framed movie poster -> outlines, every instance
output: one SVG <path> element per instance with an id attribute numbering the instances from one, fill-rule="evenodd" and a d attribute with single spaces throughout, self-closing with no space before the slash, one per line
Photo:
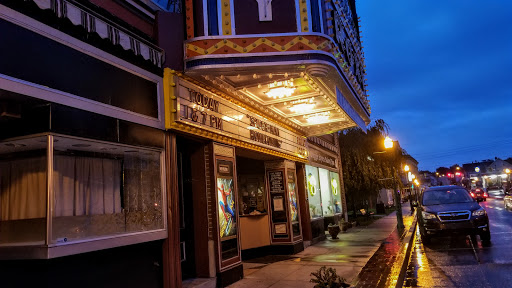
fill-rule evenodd
<path id="1" fill-rule="evenodd" d="M 222 155 L 234 150 L 230 147 L 214 144 L 214 150 L 223 154 L 214 153 L 214 174 L 212 178 L 212 187 L 216 197 L 217 223 L 219 258 L 220 262 L 219 271 L 227 269 L 231 266 L 240 263 L 240 251 L 238 235 L 238 195 L 237 190 L 235 160 L 233 157 L 227 157 L 227 155 Z"/>
<path id="2" fill-rule="evenodd" d="M 221 160 L 217 160 L 217 178 L 216 183 L 217 187 L 218 211 L 219 231 L 221 240 L 227 237 L 236 236 L 237 232 L 236 219 L 236 212 L 234 186 L 234 180 L 232 171 L 233 169 L 233 164 L 231 161 Z"/>

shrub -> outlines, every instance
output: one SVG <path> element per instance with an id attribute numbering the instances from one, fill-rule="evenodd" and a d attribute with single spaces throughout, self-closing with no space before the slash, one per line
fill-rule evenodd
<path id="1" fill-rule="evenodd" d="M 315 283 L 315 288 L 333 288 L 350 287 L 350 284 L 345 283 L 345 279 L 337 275 L 336 270 L 332 268 L 326 268 L 326 266 L 322 266 L 319 270 L 310 274 L 310 275 L 315 277 L 310 280 L 310 282 Z"/>

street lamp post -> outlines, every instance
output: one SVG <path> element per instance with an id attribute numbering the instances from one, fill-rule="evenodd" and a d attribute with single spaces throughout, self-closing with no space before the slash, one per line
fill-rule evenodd
<path id="1" fill-rule="evenodd" d="M 398 174 L 396 170 L 397 158 L 397 153 L 398 147 L 394 147 L 394 142 L 390 137 L 386 137 L 384 141 L 384 145 L 385 149 L 393 149 L 390 151 L 392 154 L 392 169 L 393 177 L 392 177 L 394 185 L 394 194 L 396 211 L 397 221 L 397 229 L 404 229 L 403 217 L 402 213 L 401 198 L 398 192 L 398 187 L 397 183 L 398 179 L 400 179 Z M 383 151 L 381 152 L 374 152 L 377 153 L 385 153 L 388 151 Z"/>

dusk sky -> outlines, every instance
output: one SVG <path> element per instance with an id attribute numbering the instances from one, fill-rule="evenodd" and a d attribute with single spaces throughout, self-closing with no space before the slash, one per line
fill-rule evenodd
<path id="1" fill-rule="evenodd" d="M 512 0 L 489 0 L 485 1 L 465 0 L 431 1 L 407 0 L 357 0 L 356 4 L 361 27 L 367 74 L 370 104 L 372 108 L 371 120 L 382 119 L 390 125 L 390 137 L 399 141 L 402 147 L 419 162 L 419 169 L 434 171 L 436 167 L 468 163 L 477 160 L 512 157 Z"/>

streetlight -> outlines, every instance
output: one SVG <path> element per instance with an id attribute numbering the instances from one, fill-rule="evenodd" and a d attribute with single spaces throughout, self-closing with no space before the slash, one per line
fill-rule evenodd
<path id="1" fill-rule="evenodd" d="M 410 168 L 407 164 L 404 166 L 404 171 L 407 172 L 411 169 Z"/>
<path id="2" fill-rule="evenodd" d="M 388 151 L 373 152 L 377 154 L 389 152 L 392 153 L 392 171 L 393 175 L 392 179 L 394 184 L 394 194 L 396 210 L 397 222 L 397 229 L 404 229 L 402 210 L 401 203 L 401 198 L 398 194 L 397 180 L 399 179 L 397 172 L 395 167 L 397 163 L 397 151 L 398 147 L 394 147 L 394 142 L 391 138 L 387 136 L 384 140 L 384 146 Z M 394 150 L 388 150 L 392 148 Z"/>
<path id="3" fill-rule="evenodd" d="M 392 139 L 388 136 L 386 136 L 386 138 L 384 140 L 384 147 L 387 149 L 393 148 L 393 146 L 394 144 Z"/>

